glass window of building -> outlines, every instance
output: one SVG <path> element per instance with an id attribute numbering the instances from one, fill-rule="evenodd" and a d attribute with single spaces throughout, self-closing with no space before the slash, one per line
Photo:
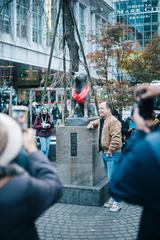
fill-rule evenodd
<path id="1" fill-rule="evenodd" d="M 105 19 L 102 19 L 102 26 L 104 26 L 107 22 Z"/>
<path id="2" fill-rule="evenodd" d="M 49 1 L 45 1 L 45 8 L 46 32 L 46 44 L 47 46 L 51 46 L 52 43 L 55 26 L 58 9 L 58 5 L 59 5 L 57 0 L 47 0 Z M 62 17 L 62 13 L 61 11 L 60 16 L 57 31 L 55 42 L 55 52 L 58 53 L 61 49 L 62 51 L 63 45 L 63 32 Z"/>
<path id="3" fill-rule="evenodd" d="M 17 36 L 20 37 L 26 38 L 27 36 L 27 25 L 29 5 L 29 1 L 27 0 L 17 0 Z"/>
<path id="4" fill-rule="evenodd" d="M 75 17 L 76 19 L 76 14 L 77 2 L 74 0 L 71 1 L 71 6 Z"/>
<path id="5" fill-rule="evenodd" d="M 100 36 L 100 32 L 102 25 L 102 20 L 97 14 L 95 17 L 95 34 L 96 38 L 99 38 Z M 100 46 L 97 42 L 96 47 L 97 50 L 98 48 L 99 50 Z"/>
<path id="6" fill-rule="evenodd" d="M 160 19 L 160 0 L 113 0 L 114 4 L 116 17 L 118 22 L 124 23 L 128 28 L 129 29 L 128 34 L 128 40 L 134 40 L 138 42 L 140 47 L 144 47 L 146 43 L 156 35 L 158 34 L 158 29 L 160 29 L 160 21 L 157 20 Z"/>
<path id="7" fill-rule="evenodd" d="M 42 21 L 44 10 L 44 3 L 43 1 L 39 1 L 33 0 L 33 8 L 32 13 L 33 29 L 33 42 L 41 44 L 42 42 Z"/>
<path id="8" fill-rule="evenodd" d="M 4 33 L 11 33 L 11 4 L 12 4 L 9 0 L 8 4 L 5 0 L 0 0 L 0 10 L 1 8 L 0 15 L 0 31 Z"/>
<path id="9" fill-rule="evenodd" d="M 57 14 L 57 0 L 49 0 L 51 1 L 46 1 L 46 10 L 45 8 L 46 14 L 46 42 L 47 46 L 51 46 L 53 36 L 55 25 L 56 18 Z"/>
<path id="10" fill-rule="evenodd" d="M 79 30 L 81 38 L 82 43 L 84 44 L 85 40 L 86 29 L 85 24 L 85 9 L 86 9 L 84 5 L 80 4 L 79 7 Z"/>
<path id="11" fill-rule="evenodd" d="M 57 34 L 56 45 L 57 49 L 55 50 L 60 51 L 62 51 L 63 47 L 63 21 L 62 14 L 61 12 L 59 22 L 58 29 L 57 33 L 59 34 Z"/>
<path id="12" fill-rule="evenodd" d="M 158 21 L 158 14 L 156 13 L 152 13 L 152 24 L 153 22 L 157 23 Z"/>
<path id="13" fill-rule="evenodd" d="M 152 30 L 158 32 L 158 26 L 157 25 L 153 25 L 152 28 Z"/>
<path id="14" fill-rule="evenodd" d="M 97 15 L 96 14 L 95 27 L 95 32 L 97 37 L 101 36 L 100 35 L 100 30 L 102 25 L 102 21 L 100 17 Z"/>

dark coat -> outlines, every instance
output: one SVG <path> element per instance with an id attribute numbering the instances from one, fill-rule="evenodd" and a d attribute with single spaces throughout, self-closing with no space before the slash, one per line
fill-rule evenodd
<path id="1" fill-rule="evenodd" d="M 155 132 L 148 135 L 141 131 L 137 131 L 131 138 L 116 164 L 111 180 L 109 184 L 109 191 L 111 196 L 119 198 L 127 202 L 143 206 L 143 211 L 139 231 L 138 240 L 159 240 L 160 238 L 160 173 L 160 132 Z"/>
<path id="2" fill-rule="evenodd" d="M 51 125 L 50 128 L 42 128 L 42 116 L 40 113 L 36 118 L 34 122 L 34 127 L 36 130 L 36 136 L 43 137 L 48 137 L 52 135 L 52 129 L 51 131 L 53 124 L 51 118 L 51 117 L 48 113 L 47 115 L 47 119 L 46 123 L 50 124 Z"/>
<path id="3" fill-rule="evenodd" d="M 59 199 L 62 193 L 62 186 L 58 178 L 55 173 L 53 168 L 51 164 L 41 152 L 34 152 L 28 156 L 26 163 L 29 174 L 26 172 L 24 172 L 20 175 L 15 176 L 10 179 L 0 190 L 0 240 L 35 240 L 39 239 L 34 222 L 39 216 L 44 211 Z M 20 160 L 16 161 L 20 163 Z"/>
<path id="4" fill-rule="evenodd" d="M 60 118 L 60 112 L 58 107 L 56 106 L 57 107 L 53 107 L 52 112 L 53 119 L 56 120 Z"/>

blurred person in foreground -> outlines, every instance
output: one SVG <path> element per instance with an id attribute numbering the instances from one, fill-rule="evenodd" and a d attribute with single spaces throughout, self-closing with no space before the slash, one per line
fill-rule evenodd
<path id="1" fill-rule="evenodd" d="M 143 210 L 137 240 L 160 240 L 160 172 L 160 132 L 159 130 L 151 132 L 150 126 L 146 120 L 140 116 L 138 107 L 136 108 L 133 115 L 137 128 L 135 134 L 131 137 L 117 162 L 115 171 L 113 173 L 112 178 L 109 184 L 109 191 L 112 196 L 120 198 L 128 203 L 137 204 L 143 207 Z M 137 89 L 137 91 L 144 90 L 144 94 L 142 95 L 142 99 L 148 99 L 152 97 L 160 95 L 160 88 L 151 86 L 142 86 Z"/>
<path id="2" fill-rule="evenodd" d="M 11 118 L 5 114 L 0 113 L 0 214 L 0 240 L 39 240 L 34 221 L 39 217 L 40 213 L 41 214 L 61 197 L 62 191 L 62 185 L 53 168 L 44 154 L 37 150 L 34 134 L 32 129 L 25 129 L 23 136 L 19 125 Z M 21 154 L 22 144 L 27 154 L 27 158 L 25 158 L 27 171 L 21 166 L 21 162 L 23 162 L 23 154 Z"/>
<path id="3" fill-rule="evenodd" d="M 102 159 L 104 163 L 105 170 L 108 177 L 108 182 L 110 181 L 111 177 L 114 167 L 116 159 L 119 157 L 121 151 L 122 143 L 121 124 L 119 120 L 115 117 L 113 116 L 112 111 L 110 106 L 111 105 L 106 102 L 102 102 L 99 106 L 99 111 L 100 119 L 93 121 L 90 122 L 87 127 L 88 129 L 92 129 L 98 127 L 99 129 L 99 151 L 102 151 Z M 104 204 L 104 207 L 109 208 L 110 212 L 115 212 L 119 211 L 122 207 L 121 200 L 118 198 L 110 198 L 109 201 Z"/>

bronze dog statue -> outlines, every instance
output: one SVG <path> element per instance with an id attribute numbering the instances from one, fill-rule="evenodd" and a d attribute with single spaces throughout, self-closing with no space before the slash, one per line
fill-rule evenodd
<path id="1" fill-rule="evenodd" d="M 89 115 L 88 111 L 89 107 L 89 95 L 90 89 L 89 87 L 87 75 L 83 73 L 76 73 L 73 78 L 72 85 L 72 93 L 71 110 L 71 116 L 74 117 L 88 117 Z"/>

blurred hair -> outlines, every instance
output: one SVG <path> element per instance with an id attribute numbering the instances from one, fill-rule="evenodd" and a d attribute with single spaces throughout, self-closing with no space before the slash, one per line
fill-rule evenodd
<path id="1" fill-rule="evenodd" d="M 106 107 L 112 111 L 112 107 L 110 103 L 106 102 Z"/>

